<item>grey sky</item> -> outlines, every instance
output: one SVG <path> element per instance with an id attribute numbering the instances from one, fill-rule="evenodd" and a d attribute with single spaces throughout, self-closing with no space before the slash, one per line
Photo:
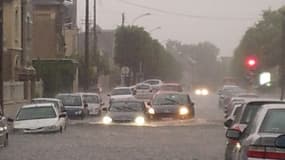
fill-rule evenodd
<path id="1" fill-rule="evenodd" d="M 140 8 L 126 4 L 119 0 L 97 0 L 98 6 L 97 5 L 98 14 L 97 16 L 99 25 L 104 29 L 114 29 L 121 24 L 121 13 L 125 11 L 126 17 L 126 23 L 130 24 L 136 17 L 145 13 L 149 12 L 153 15 L 138 19 L 135 24 L 143 27 L 148 31 L 156 27 L 161 26 L 163 29 L 152 32 L 152 36 L 160 40 L 160 42 L 164 42 L 168 39 L 178 40 L 184 43 L 197 43 L 203 41 L 210 41 L 219 47 L 221 51 L 221 55 L 231 55 L 239 43 L 240 40 L 247 29 L 260 19 L 263 10 L 271 8 L 272 9 L 276 9 L 285 4 L 285 0 L 122 0 L 172 12 L 177 12 L 189 15 L 195 15 L 209 18 L 193 18 L 179 15 L 167 14 L 147 9 Z M 85 0 L 78 0 L 78 19 L 81 24 L 85 14 Z M 227 18 L 233 17 L 236 20 L 226 20 L 214 19 L 218 17 Z M 93 8 L 93 0 L 89 0 L 91 4 Z"/>

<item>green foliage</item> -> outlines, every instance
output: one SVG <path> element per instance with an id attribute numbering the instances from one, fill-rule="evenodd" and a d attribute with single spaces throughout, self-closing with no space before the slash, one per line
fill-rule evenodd
<path id="1" fill-rule="evenodd" d="M 73 81 L 75 78 L 77 66 L 77 63 L 73 63 L 75 62 L 71 60 L 34 60 L 33 63 L 33 67 L 36 69 L 38 77 L 42 79 L 43 80 L 44 92 L 44 97 L 54 97 L 56 93 L 63 92 L 72 92 L 73 86 Z"/>
<path id="2" fill-rule="evenodd" d="M 179 80 L 181 77 L 181 70 L 180 66 L 172 56 L 172 55 L 168 53 L 162 45 L 156 40 L 152 39 L 148 32 L 147 32 L 142 28 L 135 26 L 126 26 L 117 28 L 115 36 L 116 37 L 115 42 L 115 62 L 119 67 L 126 66 L 130 67 L 131 71 L 135 73 L 139 72 L 140 68 L 140 64 L 142 64 L 145 78 L 157 77 L 161 78 L 165 80 Z"/>
<path id="3" fill-rule="evenodd" d="M 284 7 L 280 9 L 275 11 L 269 10 L 264 11 L 262 19 L 253 26 L 248 29 L 242 39 L 238 47 L 235 51 L 232 65 L 234 73 L 239 77 L 244 75 L 246 70 L 244 63 L 245 60 L 248 55 L 254 55 L 258 57 L 259 61 L 259 70 L 267 69 L 274 67 L 278 65 L 280 61 L 282 49 L 281 39 L 282 33 L 282 22 L 283 18 L 281 11 Z"/>

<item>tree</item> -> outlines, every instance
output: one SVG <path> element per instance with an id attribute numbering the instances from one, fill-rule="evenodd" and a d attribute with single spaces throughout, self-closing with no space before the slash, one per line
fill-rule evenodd
<path id="1" fill-rule="evenodd" d="M 143 28 L 135 26 L 126 26 L 117 28 L 115 35 L 116 39 L 115 40 L 115 62 L 119 67 L 128 66 L 134 74 L 140 71 L 140 67 L 142 64 L 142 68 L 145 78 L 150 78 L 157 77 L 161 78 L 165 80 L 176 80 L 181 78 L 181 69 L 176 61 L 165 49 L 157 40 L 152 39 L 148 32 L 146 32 Z"/>
<path id="2" fill-rule="evenodd" d="M 284 7 L 280 9 L 275 11 L 269 10 L 263 11 L 263 15 L 261 20 L 247 30 L 240 43 L 234 53 L 234 57 L 232 65 L 232 69 L 237 77 L 244 77 L 246 70 L 244 66 L 244 62 L 246 57 L 250 55 L 254 55 L 258 58 L 259 62 L 258 70 L 268 69 L 273 67 L 278 66 L 281 58 L 282 48 L 281 40 L 282 30 L 282 15 L 281 10 L 285 9 Z"/>

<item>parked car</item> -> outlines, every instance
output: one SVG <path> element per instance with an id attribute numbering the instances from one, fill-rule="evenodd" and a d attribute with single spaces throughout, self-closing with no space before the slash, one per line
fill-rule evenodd
<path id="1" fill-rule="evenodd" d="M 101 113 L 102 106 L 105 104 L 102 102 L 102 99 L 99 94 L 95 93 L 78 93 L 82 98 L 84 103 L 87 104 L 88 108 L 88 114 L 91 115 L 95 115 L 99 116 Z"/>
<path id="2" fill-rule="evenodd" d="M 232 111 L 235 105 L 242 104 L 247 100 L 249 100 L 248 98 L 234 97 L 232 97 L 229 104 L 224 107 L 224 110 L 225 116 L 223 117 L 228 118 L 229 115 Z"/>
<path id="3" fill-rule="evenodd" d="M 150 100 L 152 98 L 153 94 L 153 90 L 151 85 L 149 84 L 143 83 L 139 83 L 141 84 L 137 84 L 135 88 L 135 93 L 136 91 L 135 98 L 139 99 L 148 100 Z"/>
<path id="4" fill-rule="evenodd" d="M 182 86 L 178 83 L 163 83 L 160 87 L 159 91 L 168 91 L 179 92 L 183 92 L 183 90 Z"/>
<path id="5" fill-rule="evenodd" d="M 232 129 L 238 130 L 242 133 L 243 133 L 248 124 L 255 118 L 256 114 L 261 107 L 266 104 L 285 104 L 285 101 L 281 101 L 276 99 L 250 99 L 246 101 L 242 106 L 241 112 L 238 113 L 234 119 L 229 118 L 225 123 L 225 127 Z M 231 156 L 234 148 L 237 144 L 237 141 L 230 139 L 229 138 L 226 146 L 225 157 L 226 160 L 229 159 L 231 159 Z"/>
<path id="6" fill-rule="evenodd" d="M 234 104 L 232 111 L 231 111 L 225 121 L 226 123 L 229 119 L 230 120 L 234 121 L 236 118 L 236 116 L 240 114 L 242 110 L 242 103 L 238 104 Z"/>
<path id="7" fill-rule="evenodd" d="M 20 108 L 17 113 L 16 118 L 14 121 L 14 130 L 17 131 L 25 133 L 31 133 L 52 132 L 62 132 L 66 127 L 66 113 L 60 113 L 58 109 L 55 107 L 54 103 L 42 103 L 40 104 L 35 104 L 25 105 Z"/>
<path id="8" fill-rule="evenodd" d="M 69 93 L 65 94 L 59 94 L 55 97 L 61 100 L 63 104 L 69 118 L 76 117 L 81 117 L 79 118 L 84 119 L 87 115 L 88 117 L 88 105 L 85 101 L 84 103 L 83 97 L 80 94 L 76 93 Z"/>
<path id="9" fill-rule="evenodd" d="M 195 114 L 195 112 L 194 103 L 191 101 L 190 97 L 187 93 L 171 92 L 157 92 L 159 93 L 155 94 L 152 100 L 149 105 L 152 107 L 149 109 L 149 113 L 153 119 L 159 119 L 165 117 L 169 117 L 182 119 L 189 118 L 194 118 Z"/>
<path id="10" fill-rule="evenodd" d="M 0 114 L 0 146 L 7 147 L 8 145 L 9 134 L 8 131 L 8 126 L 6 117 L 4 117 L 4 116 Z"/>
<path id="11" fill-rule="evenodd" d="M 156 79 L 150 79 L 145 81 L 142 83 L 146 83 L 151 85 L 153 89 L 153 92 L 155 92 L 159 91 L 160 88 L 163 83 L 162 80 Z"/>
<path id="12" fill-rule="evenodd" d="M 105 110 L 107 112 L 102 121 L 103 121 L 104 124 L 121 123 L 133 123 L 137 125 L 144 125 L 148 118 L 147 115 L 147 111 L 145 103 L 143 101 L 135 100 L 115 100 L 117 101 L 113 101 L 108 108 L 104 108 L 104 112 Z"/>
<path id="13" fill-rule="evenodd" d="M 114 88 L 111 92 L 112 93 L 108 95 L 110 98 L 109 102 L 111 103 L 112 101 L 120 99 L 133 99 L 135 98 L 134 94 L 136 93 L 134 93 L 132 88 L 128 87 L 118 87 Z"/>
<path id="14" fill-rule="evenodd" d="M 285 133 L 285 104 L 266 104 L 259 109 L 254 118 L 250 123 L 248 123 L 246 128 L 244 132 L 239 131 L 241 130 L 232 129 L 228 130 L 226 134 L 227 138 L 232 139 L 238 141 L 238 145 L 235 146 L 232 155 L 232 159 L 239 160 L 252 160 L 250 159 L 258 160 L 285 159 L 285 155 L 284 142 L 278 144 L 283 144 L 283 149 L 278 147 L 275 142 L 280 135 Z"/>
<path id="15" fill-rule="evenodd" d="M 224 108 L 224 107 L 229 101 L 231 97 L 233 97 L 238 94 L 245 92 L 245 91 L 238 86 L 232 85 L 224 85 L 226 86 L 222 86 L 224 87 L 218 91 L 219 99 L 219 106 L 220 108 Z"/>

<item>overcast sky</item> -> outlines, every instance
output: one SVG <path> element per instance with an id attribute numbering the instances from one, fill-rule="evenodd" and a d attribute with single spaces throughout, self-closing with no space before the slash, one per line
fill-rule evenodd
<path id="1" fill-rule="evenodd" d="M 126 16 L 126 24 L 131 24 L 136 17 L 145 13 L 151 13 L 151 15 L 143 17 L 137 20 L 135 24 L 143 27 L 148 31 L 160 26 L 161 30 L 156 30 L 151 33 L 152 37 L 159 39 L 163 44 L 168 39 L 177 40 L 186 43 L 196 43 L 204 41 L 209 41 L 215 44 L 220 50 L 220 54 L 231 56 L 234 50 L 238 45 L 246 30 L 261 18 L 262 11 L 266 9 L 279 9 L 285 2 L 285 0 L 97 0 L 97 24 L 104 29 L 114 29 L 121 24 L 121 13 L 124 12 Z M 82 27 L 85 14 L 85 0 L 78 0 L 78 22 Z M 91 5 L 90 8 L 92 17 L 93 0 L 89 0 Z M 134 6 L 138 4 L 140 6 Z"/>

